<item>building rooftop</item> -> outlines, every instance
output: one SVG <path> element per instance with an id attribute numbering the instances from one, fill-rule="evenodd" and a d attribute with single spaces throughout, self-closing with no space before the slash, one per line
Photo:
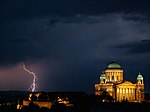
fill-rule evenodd
<path id="1" fill-rule="evenodd" d="M 107 65 L 106 69 L 122 69 L 121 65 L 119 64 L 114 60 L 109 63 Z"/>

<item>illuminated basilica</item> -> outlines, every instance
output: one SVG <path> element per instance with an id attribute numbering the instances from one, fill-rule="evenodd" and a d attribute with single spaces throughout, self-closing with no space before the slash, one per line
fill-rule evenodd
<path id="1" fill-rule="evenodd" d="M 112 62 L 108 63 L 107 67 L 106 68 L 100 76 L 100 82 L 99 84 L 95 84 L 95 95 L 101 95 L 101 93 L 105 91 L 109 92 L 109 93 L 115 100 L 120 102 L 121 101 L 126 100 L 130 102 L 140 102 L 144 101 L 144 86 L 143 77 L 140 73 L 138 74 L 136 80 L 137 78 L 136 84 L 133 84 L 133 83 L 129 81 L 125 81 L 123 78 L 123 70 L 121 66 L 117 62 L 113 60 Z"/>

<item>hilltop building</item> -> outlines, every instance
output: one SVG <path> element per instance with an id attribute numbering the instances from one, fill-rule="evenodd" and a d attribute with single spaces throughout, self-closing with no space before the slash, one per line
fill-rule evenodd
<path id="1" fill-rule="evenodd" d="M 18 111 L 20 109 L 30 108 L 34 106 L 37 108 L 45 108 L 50 109 L 55 106 L 62 105 L 63 105 L 69 108 L 74 107 L 74 104 L 72 102 L 77 100 L 78 99 L 82 100 L 82 97 L 84 97 L 87 95 L 81 92 L 47 92 L 49 93 L 45 92 L 31 92 L 29 93 L 28 93 L 26 98 L 21 101 L 23 102 L 19 101 L 18 102 L 17 107 Z"/>
<path id="2" fill-rule="evenodd" d="M 101 93 L 105 91 L 109 92 L 109 93 L 115 100 L 121 102 L 119 101 L 128 100 L 130 102 L 140 102 L 144 101 L 144 84 L 143 77 L 140 72 L 137 76 L 137 80 L 136 84 L 133 84 L 133 83 L 129 81 L 125 81 L 123 78 L 123 70 L 120 64 L 113 60 L 112 62 L 108 63 L 102 74 L 100 76 L 100 82 L 99 84 L 95 84 L 95 95 L 101 95 Z"/>

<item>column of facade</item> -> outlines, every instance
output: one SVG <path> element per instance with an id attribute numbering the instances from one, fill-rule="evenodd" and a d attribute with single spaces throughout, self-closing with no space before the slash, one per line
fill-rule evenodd
<path id="1" fill-rule="evenodd" d="M 117 101 L 119 101 L 119 92 L 120 92 L 118 87 L 117 90 Z"/>
<path id="2" fill-rule="evenodd" d="M 114 72 L 112 72 L 112 76 L 111 77 L 113 82 L 114 79 L 112 77 L 114 76 Z"/>
<path id="3" fill-rule="evenodd" d="M 128 88 L 126 88 L 126 97 L 128 101 L 129 99 L 129 97 Z"/>
<path id="4" fill-rule="evenodd" d="M 129 100 L 129 96 L 130 98 L 129 91 L 129 87 L 128 90 L 128 102 Z"/>
<path id="5" fill-rule="evenodd" d="M 119 76 L 117 71 L 118 80 L 116 81 L 119 81 Z"/>
<path id="6" fill-rule="evenodd" d="M 106 77 L 106 81 L 108 81 L 108 74 L 109 73 L 105 72 Z"/>
<path id="7" fill-rule="evenodd" d="M 124 101 L 126 98 L 126 88 L 122 88 L 124 89 L 124 96 L 123 94 L 124 97 Z"/>
<path id="8" fill-rule="evenodd" d="M 118 71 L 118 79 L 120 82 L 120 76 Z"/>
<path id="9" fill-rule="evenodd" d="M 110 81 L 110 72 L 108 72 L 108 81 Z"/>
<path id="10" fill-rule="evenodd" d="M 135 89 L 133 87 L 133 101 L 135 101 Z"/>
<path id="11" fill-rule="evenodd" d="M 108 80 L 110 83 L 110 72 L 108 72 Z"/>
<path id="12" fill-rule="evenodd" d="M 117 79 L 117 72 L 115 72 L 114 76 L 114 80 L 116 83 Z"/>
<path id="13" fill-rule="evenodd" d="M 121 76 L 121 81 L 123 81 L 123 72 L 120 72 Z"/>
<path id="14" fill-rule="evenodd" d="M 135 100 L 135 89 L 133 89 L 133 90 L 134 102 Z"/>
<path id="15" fill-rule="evenodd" d="M 122 101 L 124 98 L 124 88 L 122 88 Z"/>
<path id="16" fill-rule="evenodd" d="M 117 102 L 119 98 L 119 88 L 117 88 L 116 97 Z"/>
<path id="17" fill-rule="evenodd" d="M 113 81 L 112 76 L 113 76 L 113 72 L 111 72 L 111 81 Z"/>
<path id="18" fill-rule="evenodd" d="M 122 92 L 123 92 L 121 87 L 120 90 L 120 102 L 122 99 Z"/>
<path id="19" fill-rule="evenodd" d="M 129 99 L 131 102 L 132 99 L 131 88 L 129 88 Z"/>
<path id="20" fill-rule="evenodd" d="M 116 72 L 114 74 L 114 81 L 116 82 L 117 79 Z"/>
<path id="21" fill-rule="evenodd" d="M 121 80 L 120 73 L 121 72 L 118 72 L 119 80 L 120 81 Z"/>
<path id="22" fill-rule="evenodd" d="M 110 71 L 109 80 L 110 82 L 111 80 L 111 73 Z"/>
<path id="23" fill-rule="evenodd" d="M 127 92 L 125 87 L 125 101 L 127 97 Z"/>
<path id="24" fill-rule="evenodd" d="M 113 76 L 113 81 L 115 81 L 115 72 L 113 72 L 112 78 Z"/>
<path id="25" fill-rule="evenodd" d="M 122 91 L 123 95 L 122 93 L 122 99 L 124 99 L 124 88 L 122 88 L 123 93 Z"/>
<path id="26" fill-rule="evenodd" d="M 118 76 L 118 72 L 116 72 L 116 81 L 118 81 L 117 76 Z"/>
<path id="27" fill-rule="evenodd" d="M 106 74 L 105 72 L 107 79 L 108 82 L 109 80 L 109 76 L 108 78 L 109 74 L 108 71 Z"/>
<path id="28" fill-rule="evenodd" d="M 111 80 L 112 75 L 112 72 L 110 72 L 110 82 L 112 79 Z"/>
<path id="29" fill-rule="evenodd" d="M 131 96 L 130 100 L 132 101 L 132 88 L 130 88 L 130 96 Z"/>
<path id="30" fill-rule="evenodd" d="M 121 76 L 120 72 L 118 72 L 119 76 L 119 82 L 121 80 Z"/>
<path id="31" fill-rule="evenodd" d="M 119 88 L 119 101 L 121 101 L 121 88 Z"/>
<path id="32" fill-rule="evenodd" d="M 114 77 L 113 81 L 115 81 L 115 72 L 113 72 L 113 77 Z"/>
<path id="33" fill-rule="evenodd" d="M 134 91 L 132 87 L 132 102 L 134 99 Z"/>

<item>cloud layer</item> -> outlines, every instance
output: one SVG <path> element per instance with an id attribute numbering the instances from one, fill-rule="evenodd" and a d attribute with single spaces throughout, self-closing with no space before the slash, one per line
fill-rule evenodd
<path id="1" fill-rule="evenodd" d="M 69 0 L 59 1 L 60 0 L 50 1 L 39 1 L 41 0 L 32 1 L 28 0 L 24 1 L 16 0 L 14 1 L 6 0 L 0 2 L 0 12 L 2 17 L 0 19 L 0 63 L 2 70 L 11 71 L 11 69 L 5 69 L 11 65 L 13 69 L 18 63 L 23 62 L 30 65 L 29 67 L 37 72 L 39 79 L 40 90 L 46 90 L 50 91 L 61 90 L 82 90 L 87 92 L 91 92 L 93 88 L 93 84 L 97 82 L 100 73 L 105 67 L 108 62 L 113 58 L 118 59 L 126 71 L 125 74 L 134 74 L 131 76 L 125 75 L 125 77 L 134 82 L 138 71 L 142 71 L 146 78 L 146 84 L 148 84 L 148 72 L 147 72 L 149 64 L 149 45 L 150 35 L 149 31 L 150 27 L 149 18 L 149 4 L 144 1 L 133 1 L 125 0 L 127 1 L 111 0 L 101 1 L 97 0 L 93 2 L 92 0 L 73 1 Z M 23 82 L 22 86 L 18 89 L 26 90 L 25 81 L 23 77 L 18 78 Z M 3 72 L 2 75 L 7 77 L 3 82 L 7 82 L 7 79 L 13 79 L 11 74 L 10 78 L 7 72 Z M 9 84 L 6 88 L 2 85 L 1 90 L 6 89 L 15 89 L 15 84 L 12 88 Z M 13 74 L 14 77 L 19 77 L 17 72 Z M 148 92 L 148 87 L 146 87 Z M 13 83 L 13 81 L 9 83 Z"/>

